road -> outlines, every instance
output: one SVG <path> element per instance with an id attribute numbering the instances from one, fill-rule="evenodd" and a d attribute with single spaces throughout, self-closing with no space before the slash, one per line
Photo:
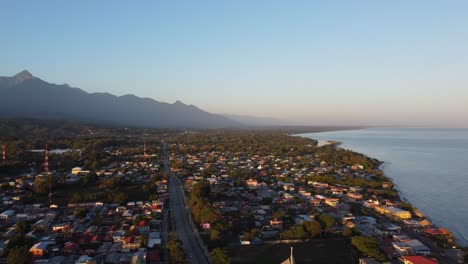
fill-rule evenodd
<path id="1" fill-rule="evenodd" d="M 384 216 L 377 214 L 373 214 L 374 217 L 380 221 L 384 221 L 398 225 L 401 229 L 403 234 L 405 234 L 412 238 L 417 239 L 431 250 L 431 253 L 437 256 L 440 264 L 456 264 L 460 263 L 452 256 L 447 255 L 445 250 L 436 245 L 432 240 L 428 238 L 423 236 L 419 233 L 416 232 L 410 228 L 404 225 L 403 223 L 394 221 Z"/>
<path id="2" fill-rule="evenodd" d="M 188 263 L 193 264 L 199 263 L 202 264 L 208 262 L 198 241 L 190 223 L 188 212 L 184 200 L 183 188 L 180 182 L 171 172 L 166 150 L 166 143 L 163 143 L 164 163 L 165 169 L 168 174 L 168 184 L 169 191 L 173 225 L 175 229 L 178 239 L 182 241 L 185 254 L 186 254 Z"/>
<path id="3" fill-rule="evenodd" d="M 399 224 L 403 231 L 408 234 L 412 237 L 418 240 L 428 247 L 431 251 L 439 256 L 439 262 L 442 264 L 458 264 L 459 262 L 446 254 L 444 249 L 441 248 L 434 244 L 435 243 L 428 238 L 423 236 L 419 233 L 414 232 L 413 230 L 401 224 Z"/>

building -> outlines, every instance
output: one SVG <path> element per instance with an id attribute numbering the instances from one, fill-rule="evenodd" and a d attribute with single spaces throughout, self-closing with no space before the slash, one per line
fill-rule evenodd
<path id="1" fill-rule="evenodd" d="M 396 219 L 400 220 L 411 219 L 411 217 L 412 217 L 410 212 L 396 207 L 387 207 L 387 209 L 389 213 L 390 216 Z"/>
<path id="2" fill-rule="evenodd" d="M 72 169 L 71 173 L 75 175 L 77 175 L 81 173 L 82 172 L 82 168 L 80 167 L 76 167 Z"/>
<path id="3" fill-rule="evenodd" d="M 435 264 L 439 263 L 437 260 L 428 258 L 423 256 L 405 256 L 399 259 L 404 263 L 402 264 Z"/>
<path id="4" fill-rule="evenodd" d="M 34 257 L 39 257 L 43 256 L 46 251 L 51 243 L 49 242 L 39 242 L 32 246 L 29 251 Z"/>
<path id="5" fill-rule="evenodd" d="M 362 258 L 360 259 L 359 260 L 359 264 L 379 264 L 381 263 L 373 259 L 369 258 Z"/>
<path id="6" fill-rule="evenodd" d="M 13 210 L 8 210 L 0 214 L 0 219 L 7 219 L 11 218 L 15 215 L 15 211 Z"/>
<path id="7" fill-rule="evenodd" d="M 397 220 L 402 220 L 411 219 L 412 217 L 410 212 L 396 207 L 376 206 L 374 208 L 376 212 L 387 216 L 388 217 Z"/>

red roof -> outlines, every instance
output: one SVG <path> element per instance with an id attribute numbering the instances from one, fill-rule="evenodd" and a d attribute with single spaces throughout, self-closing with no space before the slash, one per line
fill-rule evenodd
<path id="1" fill-rule="evenodd" d="M 433 259 L 430 259 L 426 257 L 422 256 L 407 256 L 403 257 L 405 261 L 406 261 L 413 264 L 436 264 L 439 262 Z"/>
<path id="2" fill-rule="evenodd" d="M 441 235 L 450 234 L 450 231 L 446 230 L 448 229 L 440 228 L 426 228 L 428 229 L 424 229 L 424 232 L 431 235 Z"/>
<path id="3" fill-rule="evenodd" d="M 147 260 L 149 263 L 154 262 L 159 262 L 161 260 L 161 256 L 160 252 L 159 252 L 155 250 L 148 250 L 146 256 Z"/>
<path id="4" fill-rule="evenodd" d="M 68 243 L 64 245 L 63 250 L 66 251 L 75 252 L 80 251 L 80 248 L 78 244 L 74 243 Z"/>

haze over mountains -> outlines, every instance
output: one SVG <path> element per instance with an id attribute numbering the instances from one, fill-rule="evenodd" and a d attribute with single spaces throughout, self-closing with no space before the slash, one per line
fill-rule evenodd
<path id="1" fill-rule="evenodd" d="M 14 117 L 46 119 L 63 119 L 143 127 L 164 128 L 205 128 L 238 127 L 244 125 L 239 122 L 220 115 L 212 114 L 202 110 L 192 105 L 187 105 L 179 101 L 172 104 L 161 102 L 148 98 L 142 98 L 131 95 L 117 96 L 106 93 L 88 93 L 78 88 L 73 88 L 66 84 L 60 85 L 49 83 L 34 76 L 25 70 L 12 77 L 0 77 L 0 117 Z"/>

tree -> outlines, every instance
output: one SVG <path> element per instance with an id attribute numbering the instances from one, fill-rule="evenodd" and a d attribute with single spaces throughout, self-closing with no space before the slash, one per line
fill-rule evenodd
<path id="1" fill-rule="evenodd" d="M 353 230 L 350 228 L 346 226 L 345 225 L 343 232 L 343 237 L 348 238 L 350 238 L 353 234 Z"/>
<path id="2" fill-rule="evenodd" d="M 7 263 L 12 264 L 26 264 L 30 263 L 32 259 L 32 255 L 29 252 L 29 247 L 27 246 L 17 246 L 19 247 L 12 248 L 9 252 L 7 260 Z"/>
<path id="3" fill-rule="evenodd" d="M 182 246 L 182 242 L 179 240 L 174 238 L 174 235 L 171 235 L 171 237 L 168 243 L 167 242 L 167 246 L 169 253 L 169 257 L 170 263 L 180 264 L 188 262 L 187 261 Z"/>
<path id="4" fill-rule="evenodd" d="M 222 235 L 220 231 L 216 229 L 211 229 L 210 236 L 210 240 L 218 241 L 222 239 Z"/>
<path id="5" fill-rule="evenodd" d="M 151 201 L 155 201 L 159 199 L 159 195 L 157 194 L 152 194 L 149 196 L 149 200 Z"/>
<path id="6" fill-rule="evenodd" d="M 211 253 L 212 260 L 214 264 L 229 264 L 229 258 L 227 252 L 227 250 L 223 248 L 214 248 Z"/>
<path id="7" fill-rule="evenodd" d="M 328 232 L 334 225 L 334 218 L 331 216 L 327 214 L 323 214 L 319 216 L 319 221 L 324 229 Z"/>
<path id="8" fill-rule="evenodd" d="M 273 218 L 277 220 L 281 220 L 282 218 L 286 216 L 286 213 L 283 211 L 275 211 L 273 214 Z"/>
<path id="9" fill-rule="evenodd" d="M 295 225 L 297 226 L 292 226 L 289 230 L 283 231 L 280 235 L 282 239 L 302 239 L 306 236 L 305 231 L 303 225 Z"/>
<path id="10" fill-rule="evenodd" d="M 21 234 L 25 234 L 29 232 L 31 228 L 30 224 L 27 222 L 23 220 L 19 221 L 18 221 L 15 226 L 16 231 Z"/>
<path id="11" fill-rule="evenodd" d="M 145 216 L 140 214 L 141 215 L 138 215 L 134 218 L 132 222 L 135 226 L 139 225 L 140 222 L 146 219 Z"/>
<path id="12" fill-rule="evenodd" d="M 213 223 L 217 221 L 221 218 L 221 215 L 219 211 L 209 206 L 206 206 L 201 210 L 200 215 L 200 219 L 202 223 Z"/>
<path id="13" fill-rule="evenodd" d="M 87 174 L 82 178 L 82 185 L 85 186 L 90 185 L 88 184 L 96 183 L 98 181 L 98 177 L 96 173 L 92 172 Z"/>
<path id="14" fill-rule="evenodd" d="M 8 249 L 12 249 L 16 247 L 25 246 L 32 246 L 34 242 L 34 240 L 30 237 L 26 236 L 22 234 L 18 234 L 9 239 L 8 245 Z"/>
<path id="15" fill-rule="evenodd" d="M 270 197 L 264 197 L 261 202 L 261 204 L 266 205 L 270 205 L 272 202 L 272 198 Z"/>
<path id="16" fill-rule="evenodd" d="M 356 236 L 351 239 L 351 244 L 359 250 L 359 251 L 372 258 L 374 258 L 379 261 L 385 261 L 386 259 L 385 255 L 380 251 L 378 246 L 378 242 L 375 238 L 360 236 Z"/>
<path id="17" fill-rule="evenodd" d="M 321 224 L 316 221 L 307 221 L 303 223 L 303 225 L 305 229 L 311 238 L 315 237 L 321 233 Z"/>
<path id="18" fill-rule="evenodd" d="M 80 208 L 77 213 L 77 215 L 76 213 L 77 217 L 81 218 L 85 218 L 87 215 L 89 211 L 89 209 L 85 208 Z"/>
<path id="19" fill-rule="evenodd" d="M 191 192 L 191 196 L 192 195 L 200 197 L 207 197 L 209 194 L 211 189 L 210 186 L 209 182 L 206 180 L 202 180 L 193 186 L 193 188 Z"/>
<path id="20" fill-rule="evenodd" d="M 36 193 L 41 194 L 45 194 L 49 193 L 50 188 L 54 189 L 55 185 L 55 182 L 52 175 L 48 175 L 48 177 L 47 178 L 37 177 L 36 178 L 34 182 L 34 188 Z M 50 182 L 50 186 L 49 184 Z"/>
<path id="21" fill-rule="evenodd" d="M 128 198 L 128 195 L 126 194 L 127 193 L 122 192 L 118 193 L 113 199 L 115 203 L 122 204 L 126 202 Z"/>

